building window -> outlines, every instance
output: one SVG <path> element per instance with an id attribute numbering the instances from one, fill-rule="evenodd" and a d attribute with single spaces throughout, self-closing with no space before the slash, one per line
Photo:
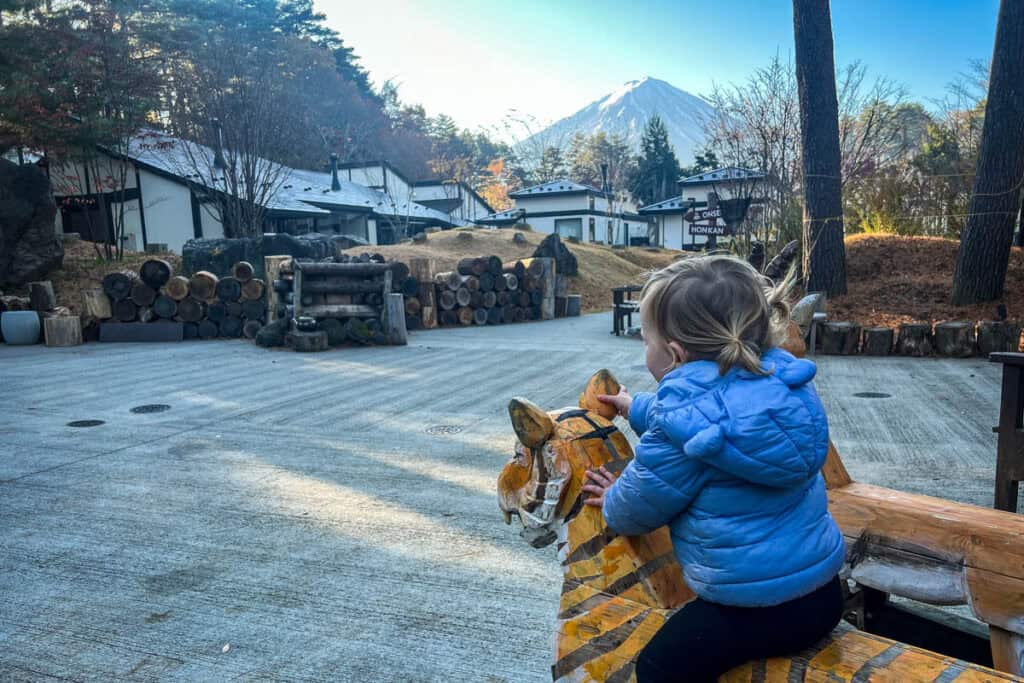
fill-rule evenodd
<path id="1" fill-rule="evenodd" d="M 609 245 L 613 244 L 613 221 L 608 219 L 607 224 L 607 242 Z"/>
<path id="2" fill-rule="evenodd" d="M 588 195 L 588 202 L 589 208 L 590 210 L 594 210 L 595 206 L 595 200 L 594 196 L 590 195 Z"/>
<path id="3" fill-rule="evenodd" d="M 596 241 L 596 235 L 595 220 L 592 216 L 589 219 L 589 241 L 593 243 Z"/>
<path id="4" fill-rule="evenodd" d="M 565 238 L 574 237 L 577 239 L 582 239 L 582 218 L 572 218 L 570 219 L 555 219 L 554 224 L 556 233 Z"/>

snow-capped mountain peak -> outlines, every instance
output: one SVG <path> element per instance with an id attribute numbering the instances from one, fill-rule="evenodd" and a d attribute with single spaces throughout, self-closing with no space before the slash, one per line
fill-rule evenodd
<path id="1" fill-rule="evenodd" d="M 706 100 L 678 88 L 663 80 L 646 76 L 640 79 L 629 81 L 570 116 L 559 121 L 533 136 L 546 144 L 565 145 L 577 131 L 589 135 L 602 131 L 622 135 L 634 149 L 638 148 L 644 126 L 651 115 L 658 114 L 664 120 L 680 163 L 685 165 L 693 162 L 694 154 L 702 148 L 704 139 L 703 128 L 705 119 L 715 111 Z"/>

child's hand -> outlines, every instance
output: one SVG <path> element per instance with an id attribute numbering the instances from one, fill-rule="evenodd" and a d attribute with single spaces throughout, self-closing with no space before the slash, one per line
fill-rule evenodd
<path id="1" fill-rule="evenodd" d="M 617 475 L 611 474 L 603 465 L 596 470 L 588 470 L 585 472 L 587 479 L 595 483 L 590 483 L 583 486 L 581 490 L 594 494 L 588 498 L 583 502 L 587 505 L 598 507 L 603 506 L 604 498 L 605 494 L 615 481 Z"/>
<path id="2" fill-rule="evenodd" d="M 615 395 L 606 395 L 602 394 L 597 396 L 598 400 L 604 403 L 612 405 L 616 408 L 617 413 L 621 416 L 628 419 L 632 401 L 632 397 L 626 392 L 625 387 L 620 387 L 619 393 Z"/>

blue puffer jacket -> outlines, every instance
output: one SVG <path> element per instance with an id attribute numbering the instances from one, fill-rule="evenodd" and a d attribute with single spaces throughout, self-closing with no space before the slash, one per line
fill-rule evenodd
<path id="1" fill-rule="evenodd" d="M 762 365 L 772 373 L 766 377 L 735 368 L 722 377 L 714 361 L 691 361 L 665 375 L 655 394 L 636 394 L 630 410 L 630 425 L 642 436 L 634 459 L 606 494 L 603 510 L 608 525 L 620 534 L 637 535 L 669 524 L 675 551 L 690 587 L 705 600 L 735 606 L 769 606 L 795 599 L 827 583 L 841 569 L 845 553 L 844 538 L 827 510 L 826 489 L 820 471 L 827 455 L 829 435 L 825 413 L 811 381 L 817 371 L 814 364 L 777 348 L 762 355 Z"/>

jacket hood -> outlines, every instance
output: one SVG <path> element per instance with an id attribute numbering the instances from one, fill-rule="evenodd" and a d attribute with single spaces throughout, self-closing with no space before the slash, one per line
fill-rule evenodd
<path id="1" fill-rule="evenodd" d="M 827 456 L 828 429 L 811 381 L 816 373 L 816 366 L 811 361 L 796 358 L 782 349 L 772 349 L 762 355 L 762 365 L 770 374 L 760 375 L 736 368 L 721 376 L 716 362 L 692 361 L 666 375 L 659 384 L 657 395 L 658 426 L 686 456 L 700 459 L 708 465 L 758 485 L 782 488 L 798 485 L 817 475 Z"/>

